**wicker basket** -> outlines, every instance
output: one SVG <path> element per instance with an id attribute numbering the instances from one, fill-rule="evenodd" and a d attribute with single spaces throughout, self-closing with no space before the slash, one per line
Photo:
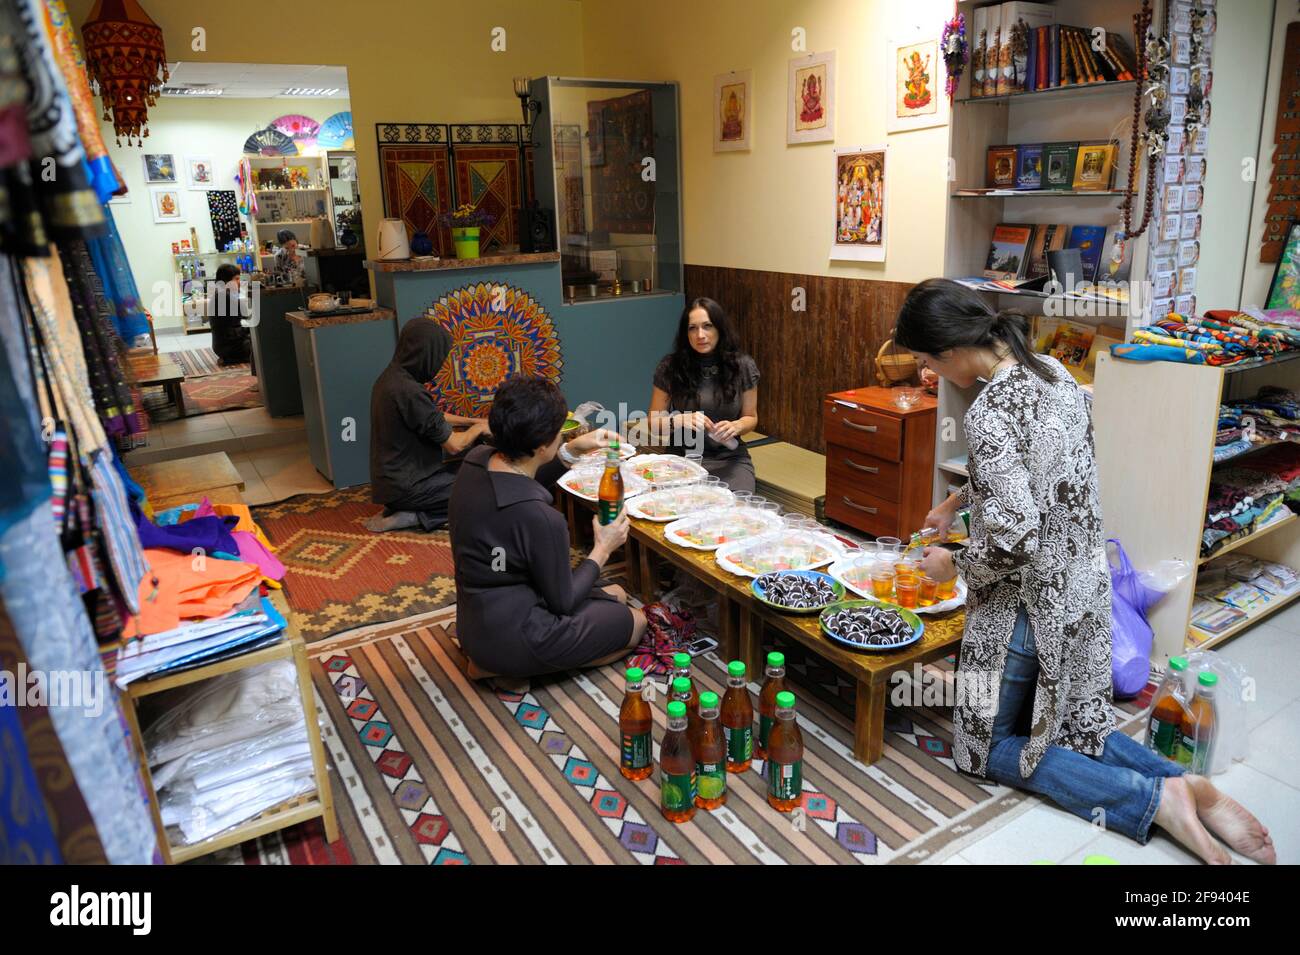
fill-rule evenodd
<path id="1" fill-rule="evenodd" d="M 918 373 L 916 360 L 910 352 L 897 348 L 892 338 L 884 343 L 878 353 L 875 361 L 879 385 L 886 387 L 914 379 Z"/>

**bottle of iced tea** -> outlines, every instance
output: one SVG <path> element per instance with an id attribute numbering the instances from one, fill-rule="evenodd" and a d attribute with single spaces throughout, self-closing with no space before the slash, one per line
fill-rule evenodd
<path id="1" fill-rule="evenodd" d="M 723 696 L 720 715 L 726 740 L 727 756 L 727 772 L 742 773 L 750 767 L 753 754 L 753 709 L 746 683 L 746 667 L 742 661 L 733 661 L 728 664 L 728 687 Z"/>
<path id="2" fill-rule="evenodd" d="M 701 720 L 699 709 L 698 697 L 694 689 L 692 681 L 688 678 L 679 676 L 671 681 L 670 701 L 677 700 L 683 702 L 686 707 L 688 723 L 688 736 L 693 748 L 697 745 Z"/>
<path id="3" fill-rule="evenodd" d="M 776 696 L 776 722 L 770 733 L 768 747 L 769 754 L 766 766 L 769 805 L 781 812 L 789 812 L 800 806 L 802 787 L 802 764 L 804 749 L 802 737 L 795 718 L 795 695 L 788 691 L 783 691 Z"/>
<path id="4" fill-rule="evenodd" d="M 727 788 L 726 775 L 726 741 L 720 719 L 719 697 L 714 693 L 708 690 L 700 695 L 700 711 L 701 725 L 696 745 L 697 792 L 694 803 L 697 807 L 708 810 L 719 808 L 726 802 Z"/>
<path id="5" fill-rule="evenodd" d="M 598 486 L 598 511 L 600 524 L 610 524 L 617 518 L 623 507 L 624 501 L 624 484 L 620 467 L 621 461 L 618 438 L 614 437 L 607 450 L 605 469 Z"/>
<path id="6" fill-rule="evenodd" d="M 661 743 L 660 763 L 661 813 L 670 822 L 679 823 L 689 821 L 695 813 L 696 779 L 696 765 L 687 733 L 687 716 L 685 704 L 679 700 L 673 700 L 667 706 L 668 728 Z"/>
<path id="7" fill-rule="evenodd" d="M 778 693 L 786 689 L 785 676 L 785 659 L 783 653 L 774 651 L 767 654 L 765 678 L 759 697 L 759 727 L 758 738 L 754 746 L 754 757 L 761 759 L 767 759 L 766 749 L 769 733 L 775 721 L 776 698 Z"/>
<path id="8" fill-rule="evenodd" d="M 639 780 L 648 778 L 653 773 L 652 744 L 653 719 L 649 703 L 643 698 L 644 674 L 642 669 L 634 667 L 626 671 L 626 693 L 620 709 L 619 722 L 621 741 L 620 772 L 626 779 Z"/>
<path id="9" fill-rule="evenodd" d="M 1186 708 L 1183 689 L 1184 674 L 1188 665 L 1186 658 L 1177 656 L 1171 658 L 1162 682 L 1154 698 L 1148 726 L 1147 744 L 1150 749 L 1170 759 L 1176 759 L 1179 742 L 1180 727 Z"/>
<path id="10" fill-rule="evenodd" d="M 1178 762 L 1189 767 L 1192 773 L 1207 774 L 1217 726 L 1215 699 L 1218 676 L 1211 672 L 1201 672 L 1198 676 L 1198 685 L 1192 700 L 1181 718 Z"/>

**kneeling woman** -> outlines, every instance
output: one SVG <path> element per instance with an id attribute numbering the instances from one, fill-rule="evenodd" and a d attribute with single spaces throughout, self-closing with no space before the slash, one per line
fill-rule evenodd
<path id="1" fill-rule="evenodd" d="M 893 338 L 922 364 L 961 389 L 987 382 L 965 416 L 970 479 L 960 495 L 953 495 L 928 516 L 927 524 L 946 527 L 962 502 L 972 508 L 969 546 L 955 555 L 944 548 L 927 548 L 921 565 L 932 578 L 949 581 L 960 571 L 970 588 L 958 675 L 973 692 L 965 692 L 954 712 L 954 757 L 961 770 L 1039 793 L 1086 820 L 1104 810 L 1106 827 L 1146 844 L 1155 825 L 1207 862 L 1228 863 L 1224 844 L 1259 862 L 1277 861 L 1272 839 L 1257 819 L 1202 776 L 1192 774 L 1115 729 L 1111 681 L 1111 594 L 1090 414 L 1082 392 L 1060 363 L 1029 351 L 1025 317 L 991 310 L 979 294 L 949 280 L 931 279 L 913 288 L 903 303 Z"/>
<path id="2" fill-rule="evenodd" d="M 568 523 L 553 506 L 552 495 L 537 480 L 538 470 L 556 459 L 568 406 L 558 388 L 547 379 L 522 377 L 509 380 L 498 389 L 488 419 L 495 447 L 481 446 L 469 452 L 457 477 L 450 501 L 450 536 L 455 566 L 458 636 L 470 663 L 470 677 L 522 678 L 618 660 L 639 644 L 646 627 L 643 613 L 626 605 L 626 593 L 618 586 L 596 587 L 601 568 L 628 536 L 627 515 L 606 526 L 593 519 L 595 543 L 588 557 L 575 569 L 571 568 Z M 574 440 L 576 453 L 598 447 L 608 439 L 603 431 Z"/>

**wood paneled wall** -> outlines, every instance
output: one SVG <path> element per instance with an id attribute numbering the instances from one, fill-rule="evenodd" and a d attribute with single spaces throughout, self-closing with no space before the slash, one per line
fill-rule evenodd
<path id="1" fill-rule="evenodd" d="M 686 298 L 709 297 L 718 301 L 735 320 L 744 349 L 753 356 L 761 372 L 758 431 L 818 453 L 825 453 L 822 418 L 824 396 L 830 392 L 876 384 L 874 358 L 892 331 L 897 312 L 912 284 L 864 279 L 806 275 L 687 264 L 685 271 Z M 805 311 L 793 310 L 795 289 L 803 288 Z"/>

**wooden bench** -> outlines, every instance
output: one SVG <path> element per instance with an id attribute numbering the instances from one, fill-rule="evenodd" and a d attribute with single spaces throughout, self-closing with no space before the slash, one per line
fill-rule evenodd
<path id="1" fill-rule="evenodd" d="M 214 452 L 191 457 L 128 468 L 131 476 L 143 489 L 152 507 L 157 511 L 187 503 L 200 502 L 205 495 L 214 503 L 241 503 L 245 482 L 225 452 Z"/>
<path id="2" fill-rule="evenodd" d="M 816 499 L 825 495 L 825 456 L 784 442 L 777 442 L 749 447 L 756 474 L 756 493 L 780 504 L 783 509 L 815 517 Z"/>
<path id="3" fill-rule="evenodd" d="M 140 354 L 127 355 L 130 369 L 138 385 L 142 387 L 159 385 L 163 386 L 172 402 L 176 405 L 180 417 L 185 417 L 185 404 L 183 390 L 180 386 L 186 377 L 183 368 L 168 354 Z"/>

